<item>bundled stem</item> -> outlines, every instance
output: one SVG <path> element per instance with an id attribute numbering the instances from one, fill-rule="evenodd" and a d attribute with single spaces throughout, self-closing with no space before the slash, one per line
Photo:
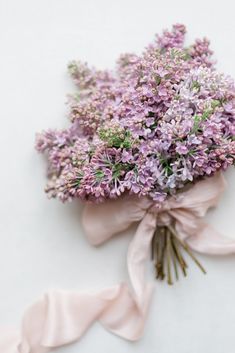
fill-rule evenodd
<path id="1" fill-rule="evenodd" d="M 198 260 L 185 242 L 180 239 L 174 227 L 170 225 L 167 226 L 157 227 L 154 234 L 152 241 L 152 259 L 155 264 L 156 274 L 156 278 L 162 280 L 167 276 L 167 281 L 169 285 L 173 285 L 172 267 L 177 281 L 179 278 L 178 268 L 180 268 L 185 277 L 187 273 L 188 266 L 183 255 L 183 252 L 187 253 L 204 274 L 207 274 L 204 268 Z"/>

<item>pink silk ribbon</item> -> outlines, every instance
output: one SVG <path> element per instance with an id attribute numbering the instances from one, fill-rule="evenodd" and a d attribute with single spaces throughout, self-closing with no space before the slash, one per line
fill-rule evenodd
<path id="1" fill-rule="evenodd" d="M 45 294 L 43 298 L 37 301 L 28 308 L 24 315 L 20 332 L 13 330 L 0 330 L 0 353 L 47 353 L 58 347 L 77 341 L 97 319 L 107 330 L 128 340 L 138 340 L 142 335 L 153 288 L 152 284 L 146 283 L 145 276 L 145 265 L 150 253 L 151 241 L 157 225 L 166 225 L 174 221 L 177 233 L 192 249 L 202 253 L 215 254 L 227 254 L 235 252 L 235 240 L 227 238 L 218 233 L 210 226 L 202 221 L 209 208 L 216 206 L 219 198 L 225 187 L 224 177 L 219 173 L 213 177 L 202 180 L 197 183 L 187 191 L 183 192 L 163 203 L 161 209 L 154 206 L 152 201 L 147 198 L 129 197 L 124 197 L 98 205 L 92 204 L 86 204 L 83 216 L 83 224 L 89 240 L 92 245 L 99 245 L 106 241 L 114 235 L 126 229 L 135 222 L 140 222 L 128 250 L 127 262 L 131 285 L 131 289 L 125 282 L 113 287 L 105 289 L 97 293 L 80 292 L 52 291 Z"/>

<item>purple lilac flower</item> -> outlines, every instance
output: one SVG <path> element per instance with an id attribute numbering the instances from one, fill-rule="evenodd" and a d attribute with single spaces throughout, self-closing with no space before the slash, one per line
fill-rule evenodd
<path id="1" fill-rule="evenodd" d="M 235 90 L 234 81 L 229 77 L 216 71 L 208 39 L 197 40 L 189 47 L 184 47 L 185 26 L 176 23 L 170 32 L 166 30 L 149 45 L 141 55 L 131 54 L 121 55 L 113 72 L 97 70 L 77 61 L 70 62 L 68 68 L 76 87 L 76 92 L 69 96 L 68 102 L 71 124 L 69 128 L 61 131 L 49 130 L 37 135 L 36 144 L 37 150 L 47 155 L 48 161 L 48 183 L 46 191 L 50 197 L 57 197 L 63 201 L 79 198 L 96 202 L 118 197 L 125 193 L 148 196 L 160 204 L 170 195 L 175 194 L 187 184 L 206 176 L 210 176 L 220 170 L 225 170 L 235 163 Z"/>

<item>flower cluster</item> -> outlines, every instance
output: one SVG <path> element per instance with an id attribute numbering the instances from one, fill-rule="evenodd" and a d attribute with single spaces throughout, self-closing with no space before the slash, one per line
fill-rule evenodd
<path id="1" fill-rule="evenodd" d="M 232 79 L 216 71 L 208 39 L 196 40 L 194 44 L 188 47 L 184 46 L 185 26 L 177 24 L 170 31 L 166 31 L 147 47 L 141 55 L 129 54 L 122 55 L 117 62 L 116 68 L 113 72 L 99 71 L 80 62 L 72 62 L 67 66 L 78 91 L 69 97 L 69 115 L 72 123 L 69 128 L 61 131 L 51 130 L 37 134 L 36 149 L 47 154 L 49 164 L 48 175 L 49 180 L 46 190 L 50 197 L 58 197 L 63 201 L 69 200 L 75 197 L 97 201 L 117 197 L 124 193 L 147 195 L 157 202 L 163 202 L 168 195 L 173 195 L 187 184 L 205 176 L 211 176 L 217 171 L 226 169 L 235 162 L 235 87 Z"/>

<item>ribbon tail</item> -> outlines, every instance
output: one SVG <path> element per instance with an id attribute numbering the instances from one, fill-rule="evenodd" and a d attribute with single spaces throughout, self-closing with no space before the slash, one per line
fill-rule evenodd
<path id="1" fill-rule="evenodd" d="M 186 241 L 189 246 L 194 250 L 201 253 L 217 255 L 225 255 L 235 253 L 235 239 L 230 238 L 223 235 L 218 232 L 211 226 L 207 224 L 203 224 L 198 233 L 193 236 L 187 237 Z"/>
<path id="2" fill-rule="evenodd" d="M 20 341 L 20 333 L 13 329 L 0 329 L 0 352 L 5 353 L 18 353 L 18 345 Z"/>
<path id="3" fill-rule="evenodd" d="M 125 282 L 113 287 L 108 288 L 96 293 L 86 292 L 81 293 L 77 292 L 53 291 L 46 294 L 42 299 L 37 301 L 27 309 L 23 318 L 21 330 L 21 336 L 2 336 L 0 340 L 0 352 L 9 353 L 47 353 L 66 344 L 77 341 L 95 321 L 99 321 L 108 330 L 117 335 L 129 340 L 138 340 L 142 335 L 152 292 L 152 286 L 146 283 L 145 278 L 145 265 L 150 253 L 151 240 L 156 226 L 156 217 L 152 214 L 146 213 L 139 225 L 135 235 L 129 247 L 127 260 L 132 290 Z"/>
<path id="4" fill-rule="evenodd" d="M 145 276 L 145 265 L 150 256 L 151 241 L 156 227 L 156 215 L 147 212 L 146 214 L 140 223 L 133 239 L 129 246 L 127 260 L 128 268 L 132 290 L 130 291 L 128 287 L 124 286 L 123 298 L 118 298 L 117 302 L 105 312 L 100 321 L 107 329 L 122 337 L 132 341 L 137 340 L 141 337 L 143 333 L 153 288 L 153 284 L 146 283 Z"/>

